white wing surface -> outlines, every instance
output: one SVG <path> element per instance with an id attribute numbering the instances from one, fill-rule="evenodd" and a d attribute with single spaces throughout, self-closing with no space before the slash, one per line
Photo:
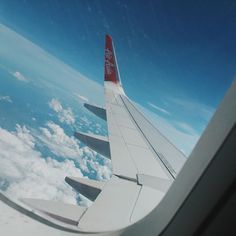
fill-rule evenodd
<path id="1" fill-rule="evenodd" d="M 121 177 L 137 181 L 137 178 L 140 174 L 171 181 L 174 179 L 186 160 L 185 156 L 164 137 L 144 116 L 129 99 L 125 94 L 121 85 L 116 60 L 113 44 L 110 36 L 106 36 L 105 65 L 105 81 L 106 115 L 107 119 L 110 148 L 114 174 Z"/>
<path id="2" fill-rule="evenodd" d="M 108 138 L 97 138 L 95 142 L 95 136 L 90 134 L 76 133 L 76 137 L 97 151 L 104 149 L 100 153 L 109 153 L 108 158 L 112 158 L 113 174 L 111 179 L 107 181 L 91 207 L 85 212 L 78 225 L 83 229 L 89 229 L 93 231 L 97 231 L 121 229 L 139 220 L 149 213 L 160 201 L 178 173 L 186 159 L 184 155 L 169 142 L 144 116 L 134 105 L 125 94 L 120 82 L 119 73 L 114 48 L 111 37 L 107 35 L 105 47 L 105 79 L 104 83 L 105 97 L 105 109 L 87 104 L 84 106 L 98 116 L 106 120 L 108 127 Z M 106 141 L 106 149 L 104 143 Z M 85 191 L 83 195 L 87 195 Z M 101 110 L 103 114 L 101 117 Z"/>

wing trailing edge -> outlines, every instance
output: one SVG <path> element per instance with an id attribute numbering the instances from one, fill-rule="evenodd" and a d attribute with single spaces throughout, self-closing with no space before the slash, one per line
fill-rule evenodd
<path id="1" fill-rule="evenodd" d="M 83 215 L 87 208 L 75 205 L 70 204 L 66 204 L 62 202 L 59 202 L 47 200 L 28 198 L 24 198 L 20 200 L 28 206 L 34 209 L 40 213 L 42 213 L 56 220 L 66 224 L 73 225 L 77 225 L 80 218 Z"/>

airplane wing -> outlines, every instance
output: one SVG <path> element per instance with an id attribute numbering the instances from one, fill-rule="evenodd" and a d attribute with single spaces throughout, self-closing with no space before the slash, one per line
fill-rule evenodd
<path id="1" fill-rule="evenodd" d="M 106 108 L 104 109 L 88 104 L 84 105 L 95 114 L 107 121 L 108 129 L 108 138 L 76 132 L 74 135 L 87 145 L 112 160 L 113 172 L 112 178 L 105 185 L 101 190 L 93 204 L 85 213 L 79 223 L 82 228 L 89 228 L 95 230 L 109 230 L 121 228 L 130 224 L 140 219 L 150 212 L 160 201 L 178 173 L 186 159 L 184 155 L 169 142 L 165 138 L 144 116 L 135 106 L 125 94 L 120 81 L 115 52 L 111 37 L 107 35 L 105 46 L 105 79 L 104 83 Z M 82 193 L 81 189 L 77 189 Z M 88 194 L 84 193 L 85 197 Z"/>
<path id="2" fill-rule="evenodd" d="M 105 74 L 104 79 L 105 101 L 105 108 L 97 107 L 91 104 L 85 104 L 85 107 L 99 117 L 107 121 L 108 129 L 108 137 L 104 137 L 80 132 L 76 132 L 75 136 L 89 147 L 98 152 L 112 161 L 113 173 L 111 179 L 105 182 L 100 182 L 92 180 L 70 177 L 66 177 L 66 182 L 83 195 L 93 201 L 92 205 L 86 209 L 76 206 L 72 212 L 70 206 L 62 205 L 64 214 L 59 210 L 57 204 L 35 199 L 23 199 L 23 202 L 37 210 L 43 212 L 57 220 L 59 219 L 65 223 L 70 223 L 78 226 L 79 229 L 84 232 L 99 232 L 117 230 L 128 226 L 141 219 L 156 207 L 163 197 L 183 165 L 187 158 L 161 134 L 145 117 L 135 106 L 130 99 L 126 96 L 121 84 L 114 47 L 111 36 L 107 35 L 105 45 Z"/>
<path id="3" fill-rule="evenodd" d="M 136 181 L 140 174 L 157 178 L 172 180 L 174 179 L 181 168 L 186 159 L 186 157 L 161 134 L 145 117 L 135 106 L 125 94 L 120 82 L 119 74 L 112 40 L 110 36 L 106 36 L 105 63 L 105 87 L 106 109 L 108 129 L 108 133 L 114 174 L 122 177 Z"/>
<path id="4" fill-rule="evenodd" d="M 235 119 L 236 80 L 233 84 L 185 165 L 186 157 L 175 147 L 151 124 L 126 95 L 121 84 L 114 47 L 111 37 L 107 35 L 105 47 L 105 77 L 104 86 L 106 102 L 104 109 L 90 104 L 83 105 L 89 110 L 102 119 L 107 120 L 108 130 L 108 138 L 97 135 L 76 132 L 75 136 L 91 148 L 112 161 L 113 171 L 111 179 L 106 181 L 98 181 L 68 176 L 64 180 L 77 191 L 93 202 L 90 207 L 85 207 L 37 199 L 21 199 L 21 203 L 12 201 L 0 192 L 0 210 L 4 212 L 4 216 L 15 220 L 10 220 L 10 224 L 20 226 L 18 231 L 13 226 L 10 230 L 7 224 L 1 225 L 2 232 L 12 231 L 12 236 L 24 231 L 24 235 L 40 235 L 44 234 L 57 235 L 106 235 L 160 235 L 176 235 L 193 235 L 197 228 L 202 229 L 202 219 L 208 219 L 209 214 L 226 190 L 235 178 Z M 26 219 L 24 215 L 28 216 L 32 219 Z M 219 185 L 212 185 L 216 181 Z M 224 119 L 224 125 L 220 125 Z M 21 212 L 16 214 L 14 210 Z M 43 226 L 37 223 L 42 222 Z"/>
<path id="5" fill-rule="evenodd" d="M 111 37 L 107 35 L 106 37 L 105 52 L 105 82 L 104 80 L 106 108 L 103 112 L 106 114 L 102 116 L 107 120 L 108 130 L 108 137 L 109 143 L 107 152 L 112 160 L 114 175 L 130 180 L 137 181 L 137 177 L 141 175 L 145 175 L 158 178 L 166 179 L 170 181 L 174 179 L 187 158 L 156 129 L 135 106 L 125 94 L 120 81 L 115 52 Z M 85 103 L 85 107 L 101 118 L 101 108 L 96 107 Z M 89 137 L 80 133 L 76 133 L 76 137 L 83 140 L 83 137 Z M 91 146 L 91 142 L 89 140 L 86 144 Z M 101 153 L 99 149 L 94 149 Z"/>

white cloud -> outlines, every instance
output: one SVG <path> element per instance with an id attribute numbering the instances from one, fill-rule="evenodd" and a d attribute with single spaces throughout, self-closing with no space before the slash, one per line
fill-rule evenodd
<path id="1" fill-rule="evenodd" d="M 12 101 L 10 97 L 11 96 L 0 96 L 0 101 L 5 101 L 11 103 L 12 103 Z"/>
<path id="2" fill-rule="evenodd" d="M 45 125 L 48 127 L 41 127 L 40 129 L 41 133 L 37 136 L 43 143 L 46 146 L 56 155 L 65 158 L 71 158 L 75 160 L 80 164 L 80 168 L 84 171 L 88 171 L 88 169 L 85 161 L 81 156 L 83 155 L 83 151 L 81 151 L 79 146 L 76 140 L 73 136 L 71 137 L 65 134 L 63 129 L 58 125 L 51 121 L 50 121 Z"/>
<path id="3" fill-rule="evenodd" d="M 183 122 L 175 122 L 175 123 L 178 129 L 179 127 L 181 130 L 186 132 L 186 133 L 195 135 L 197 132 L 195 129 L 188 124 Z"/>
<path id="4" fill-rule="evenodd" d="M 80 116 L 80 122 L 84 122 L 82 123 L 88 127 L 92 125 L 92 123 L 86 116 L 82 116 L 81 118 Z"/>
<path id="5" fill-rule="evenodd" d="M 77 93 L 74 93 L 74 95 L 80 100 L 78 101 L 85 102 L 89 102 L 89 99 L 88 98 Z"/>
<path id="6" fill-rule="evenodd" d="M 49 103 L 49 107 L 55 111 L 56 112 L 61 112 L 63 110 L 62 106 L 58 100 L 53 98 Z"/>
<path id="7" fill-rule="evenodd" d="M 98 163 L 97 153 L 91 150 L 86 146 L 80 149 L 78 144 L 73 137 L 69 137 L 66 135 L 61 127 L 52 122 L 47 122 L 47 128 L 41 128 L 41 135 L 33 136 L 32 132 L 24 126 L 16 125 L 16 131 L 10 132 L 0 127 L 0 174 L 0 189 L 7 183 L 10 185 L 6 188 L 5 193 L 11 198 L 16 199 L 28 197 L 62 201 L 67 203 L 76 204 L 76 194 L 69 185 L 65 183 L 64 178 L 67 176 L 84 177 L 80 170 L 75 167 L 75 160 L 80 164 L 80 168 L 88 171 L 88 166 L 90 166 L 92 172 L 96 174 L 98 180 L 105 180 L 110 178 L 112 170 L 110 160 L 104 159 L 105 166 Z M 37 141 L 41 140 L 47 147 L 57 155 L 64 156 L 65 160 L 60 162 L 49 157 L 43 157 L 41 153 L 35 149 Z M 87 206 L 91 204 L 86 198 L 81 197 L 82 202 L 80 204 Z M 74 157 L 74 161 L 66 159 L 66 157 Z M 80 158 L 82 154 L 84 158 Z"/>
<path id="8" fill-rule="evenodd" d="M 58 113 L 58 118 L 61 123 L 72 124 L 76 123 L 75 122 L 75 119 L 72 109 L 69 107 L 66 109 L 63 108 L 61 104 L 57 99 L 53 98 L 49 103 L 49 107 L 54 110 L 54 111 Z"/>
<path id="9" fill-rule="evenodd" d="M 111 167 L 111 163 L 107 163 L 107 164 L 102 166 L 96 161 L 91 161 L 89 162 L 91 167 L 95 170 L 96 170 L 97 180 L 105 180 L 110 179 L 110 178 L 112 174 Z"/>
<path id="10" fill-rule="evenodd" d="M 89 170 L 88 166 L 90 166 L 96 174 L 98 180 L 109 179 L 112 173 L 111 161 L 105 158 L 105 165 L 99 164 L 97 159 L 98 157 L 98 153 L 85 146 L 81 148 L 78 142 L 74 136 L 70 137 L 66 135 L 63 129 L 58 125 L 51 121 L 46 124 L 47 127 L 40 127 L 41 133 L 37 134 L 37 138 L 41 140 L 42 143 L 46 146 L 56 155 L 65 158 L 71 158 L 78 162 L 81 169 L 89 174 Z"/>
<path id="11" fill-rule="evenodd" d="M 89 164 L 90 166 L 96 174 L 96 179 L 99 180 L 106 180 L 110 179 L 110 178 L 112 174 L 112 164 L 110 159 L 104 158 L 104 165 L 101 165 L 97 160 L 97 153 L 86 146 L 80 149 L 83 151 L 83 155 L 86 157 L 89 157 L 89 159 L 87 159 L 87 165 Z"/>
<path id="12" fill-rule="evenodd" d="M 76 204 L 76 193 L 65 183 L 64 179 L 66 175 L 82 177 L 82 173 L 75 166 L 73 161 L 67 160 L 63 162 L 59 162 L 50 158 L 51 157 L 43 158 L 41 153 L 35 150 L 35 138 L 31 135 L 29 130 L 24 126 L 16 125 L 16 131 L 10 132 L 0 127 L 0 162 L 1 160 L 0 170 L 1 176 L 0 187 L 6 179 L 10 184 L 6 190 L 6 194 L 13 198 L 34 197 L 51 200 L 57 200 L 69 203 Z"/>
<path id="13" fill-rule="evenodd" d="M 205 121 L 209 121 L 213 114 L 215 109 L 212 107 L 208 105 L 195 101 L 189 99 L 185 99 L 174 97 L 170 98 L 168 98 L 168 100 L 174 103 L 179 106 L 180 106 L 180 109 L 184 109 L 187 112 L 193 116 L 198 116 L 205 120 Z"/>
<path id="14" fill-rule="evenodd" d="M 148 102 L 148 105 L 153 108 L 160 112 L 165 114 L 170 115 L 170 112 L 169 112 L 165 109 L 158 106 L 150 102 Z"/>
<path id="15" fill-rule="evenodd" d="M 74 124 L 75 122 L 75 118 L 71 108 L 66 108 L 68 109 L 63 109 L 62 112 L 61 111 L 58 115 L 58 119 L 59 117 L 60 122 L 68 124 Z"/>
<path id="16" fill-rule="evenodd" d="M 17 80 L 25 82 L 28 82 L 28 79 L 24 76 L 18 71 L 15 72 L 11 74 L 17 79 Z"/>

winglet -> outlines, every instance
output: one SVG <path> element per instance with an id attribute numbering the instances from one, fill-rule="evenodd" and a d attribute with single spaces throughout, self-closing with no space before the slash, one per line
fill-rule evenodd
<path id="1" fill-rule="evenodd" d="M 115 51 L 114 48 L 111 36 L 107 35 L 106 34 L 105 47 L 105 76 L 104 80 L 107 81 L 109 81 L 115 83 L 120 83 L 120 78 L 117 64 L 116 59 Z"/>

